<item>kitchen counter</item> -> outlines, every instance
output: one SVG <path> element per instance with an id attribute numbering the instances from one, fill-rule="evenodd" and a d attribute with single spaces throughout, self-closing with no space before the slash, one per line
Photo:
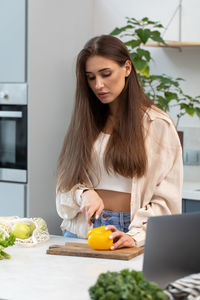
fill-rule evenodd
<path id="1" fill-rule="evenodd" d="M 183 199 L 194 200 L 200 200 L 200 181 L 194 181 L 188 182 L 190 181 L 184 181 L 183 186 L 183 190 L 182 197 Z"/>
<path id="2" fill-rule="evenodd" d="M 140 255 L 128 261 L 82 257 L 47 255 L 46 251 L 51 244 L 59 244 L 64 245 L 66 241 L 87 242 L 86 240 L 79 239 L 65 238 L 61 236 L 51 236 L 50 241 L 37 245 L 36 247 L 26 248 L 19 246 L 13 246 L 5 249 L 11 256 L 10 260 L 5 259 L 0 261 L 0 299 L 13 300 L 54 300 L 58 299 L 77 300 L 89 300 L 88 288 L 95 283 L 99 274 L 108 271 L 119 271 L 125 268 L 141 271 L 143 262 L 143 255 Z"/>

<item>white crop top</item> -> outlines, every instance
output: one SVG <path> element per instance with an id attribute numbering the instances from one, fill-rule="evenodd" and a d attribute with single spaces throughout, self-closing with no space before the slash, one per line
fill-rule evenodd
<path id="1" fill-rule="evenodd" d="M 90 176 L 91 180 L 95 189 L 100 189 L 116 191 L 122 192 L 131 193 L 132 181 L 132 180 L 133 179 L 124 177 L 113 172 L 111 172 L 108 174 L 104 166 L 104 162 L 103 160 L 104 156 L 104 152 L 107 144 L 110 137 L 110 134 L 106 134 L 102 132 L 101 132 L 98 137 L 94 144 L 93 150 L 92 153 L 92 166 L 96 173 L 89 171 Z"/>

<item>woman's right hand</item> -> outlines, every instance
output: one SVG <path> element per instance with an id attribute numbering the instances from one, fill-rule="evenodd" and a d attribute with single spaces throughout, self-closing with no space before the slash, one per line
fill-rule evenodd
<path id="1" fill-rule="evenodd" d="M 87 214 L 88 219 L 88 223 L 90 226 L 92 225 L 91 218 L 94 214 L 94 213 L 96 214 L 95 219 L 98 219 L 101 213 L 104 208 L 104 204 L 102 199 L 101 198 L 95 190 L 85 190 L 81 195 L 81 197 L 85 203 L 81 211 L 84 212 L 84 210 Z"/>

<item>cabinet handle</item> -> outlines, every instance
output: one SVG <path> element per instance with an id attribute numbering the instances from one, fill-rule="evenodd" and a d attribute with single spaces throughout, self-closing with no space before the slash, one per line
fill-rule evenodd
<path id="1" fill-rule="evenodd" d="M 8 93 L 4 92 L 1 92 L 0 95 L 0 99 L 8 99 L 9 97 Z"/>
<path id="2" fill-rule="evenodd" d="M 5 118 L 22 118 L 22 112 L 20 111 L 0 111 L 0 117 Z"/>

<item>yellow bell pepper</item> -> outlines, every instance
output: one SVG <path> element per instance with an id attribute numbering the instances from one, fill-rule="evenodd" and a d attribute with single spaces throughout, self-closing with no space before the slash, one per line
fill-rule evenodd
<path id="1" fill-rule="evenodd" d="M 89 231 L 88 234 L 88 245 L 92 248 L 96 250 L 108 250 L 113 244 L 113 240 L 109 239 L 111 232 L 110 230 L 105 230 L 105 227 L 107 226 L 103 226 L 95 228 L 94 228 Z"/>

